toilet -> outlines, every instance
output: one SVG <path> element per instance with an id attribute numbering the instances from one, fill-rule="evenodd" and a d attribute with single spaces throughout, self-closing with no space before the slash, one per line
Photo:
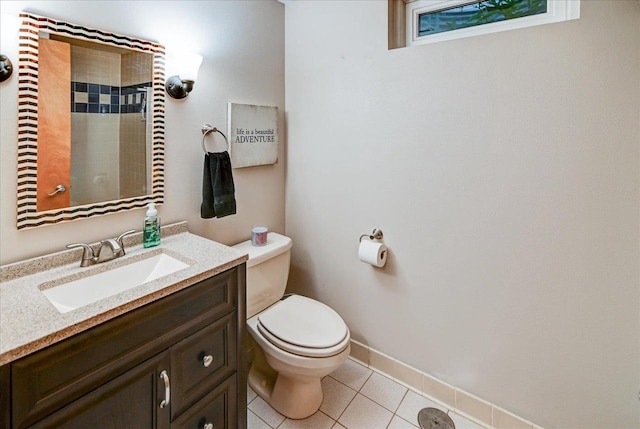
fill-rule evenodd
<path id="1" fill-rule="evenodd" d="M 255 342 L 253 362 L 249 371 L 248 384 L 263 399 L 284 416 L 294 419 L 303 419 L 315 413 L 321 405 L 323 398 L 321 379 L 341 366 L 350 354 L 350 332 L 342 318 L 331 307 L 310 298 L 294 294 L 284 295 L 289 272 L 292 242 L 290 238 L 270 231 L 266 245 L 258 247 L 252 245 L 250 240 L 238 244 L 232 247 L 248 254 L 246 283 L 247 291 L 247 328 Z"/>

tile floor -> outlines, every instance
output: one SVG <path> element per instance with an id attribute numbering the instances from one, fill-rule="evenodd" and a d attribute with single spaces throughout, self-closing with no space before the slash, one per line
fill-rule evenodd
<path id="1" fill-rule="evenodd" d="M 324 399 L 319 411 L 307 419 L 299 420 L 288 419 L 273 409 L 249 387 L 248 392 L 248 429 L 291 429 L 295 428 L 322 429 L 418 429 L 417 414 L 424 407 L 435 407 L 447 412 L 454 422 L 457 429 L 483 429 L 484 427 L 459 415 L 382 375 L 349 358 L 340 368 L 322 380 Z"/>

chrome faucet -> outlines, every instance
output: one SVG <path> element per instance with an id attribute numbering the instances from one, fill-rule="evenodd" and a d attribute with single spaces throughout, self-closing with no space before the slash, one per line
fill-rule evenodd
<path id="1" fill-rule="evenodd" d="M 97 263 L 97 258 L 95 258 L 93 248 L 87 244 L 79 243 L 71 244 L 65 246 L 69 249 L 82 247 L 84 249 L 82 257 L 80 266 L 83 267 L 89 266 Z"/>
<path id="2" fill-rule="evenodd" d="M 114 239 L 107 239 L 100 242 L 100 246 L 96 258 L 98 259 L 97 263 L 111 260 L 124 255 L 124 248 Z M 108 250 L 110 253 L 104 256 L 105 250 Z"/>
<path id="3" fill-rule="evenodd" d="M 136 230 L 130 230 L 123 233 L 115 239 L 109 239 L 103 240 L 99 243 L 98 252 L 96 253 L 93 247 L 87 244 L 81 243 L 76 243 L 65 246 L 70 249 L 75 248 L 83 248 L 83 253 L 80 266 L 84 267 L 108 261 L 125 255 L 125 250 L 123 242 L 123 238 L 126 236 L 136 232 Z M 109 254 L 103 256 L 105 248 L 109 251 Z"/>

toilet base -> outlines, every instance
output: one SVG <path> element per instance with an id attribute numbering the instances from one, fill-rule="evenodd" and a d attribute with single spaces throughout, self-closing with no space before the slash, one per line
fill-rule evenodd
<path id="1" fill-rule="evenodd" d="M 255 351 L 254 360 L 249 371 L 248 384 L 256 393 L 282 415 L 292 419 L 303 419 L 312 415 L 319 409 L 323 399 L 320 377 L 298 377 L 292 378 L 282 373 L 277 373 L 267 362 L 263 352 L 258 346 Z"/>
<path id="2" fill-rule="evenodd" d="M 276 380 L 274 381 L 264 379 L 262 374 L 252 369 L 249 376 L 248 383 L 251 388 L 274 409 L 286 417 L 293 419 L 303 419 L 312 415 L 317 412 L 323 400 L 323 396 L 320 379 L 316 379 L 308 383 L 302 383 L 292 380 L 281 374 L 276 375 Z"/>
<path id="3" fill-rule="evenodd" d="M 319 378 L 310 379 L 308 382 L 304 383 L 299 380 L 293 380 L 281 373 L 277 377 L 271 396 L 270 405 L 282 414 L 292 419 L 303 419 L 312 415 L 317 412 L 323 400 L 323 394 L 321 386 L 321 382 Z"/>

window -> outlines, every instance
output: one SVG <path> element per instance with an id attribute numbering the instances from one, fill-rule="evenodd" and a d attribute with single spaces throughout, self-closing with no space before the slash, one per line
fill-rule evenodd
<path id="1" fill-rule="evenodd" d="M 406 46 L 423 44 L 472 36 L 556 22 L 579 18 L 579 0 L 477 0 L 473 1 L 465 0 L 404 0 L 406 4 L 405 8 L 406 30 Z"/>

